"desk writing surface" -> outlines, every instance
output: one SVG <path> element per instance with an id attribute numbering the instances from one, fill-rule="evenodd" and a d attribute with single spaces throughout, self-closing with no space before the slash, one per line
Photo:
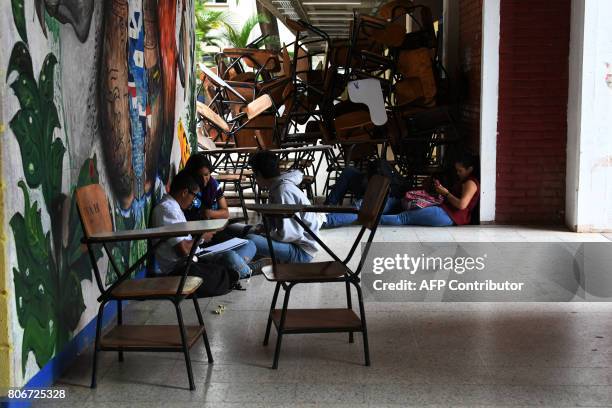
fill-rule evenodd
<path id="1" fill-rule="evenodd" d="M 140 229 L 94 234 L 89 237 L 89 242 L 110 242 L 162 238 L 183 236 L 217 231 L 223 229 L 227 223 L 227 219 L 218 219 L 214 220 L 193 221 L 152 228 Z"/>
<path id="2" fill-rule="evenodd" d="M 228 148 L 223 148 L 203 150 L 201 153 L 214 155 L 215 154 L 223 154 L 246 153 L 253 153 L 259 150 L 255 147 L 230 147 Z"/>
<path id="3" fill-rule="evenodd" d="M 269 214 L 275 214 L 284 215 L 297 213 L 302 211 L 306 207 L 301 204 L 252 204 L 245 207 L 248 209 L 257 212 Z"/>
<path id="4" fill-rule="evenodd" d="M 309 145 L 311 146 L 293 147 L 289 147 L 274 149 L 270 149 L 271 152 L 278 153 L 282 153 L 305 152 L 309 152 L 324 151 L 332 149 L 333 146 L 329 145 Z"/>

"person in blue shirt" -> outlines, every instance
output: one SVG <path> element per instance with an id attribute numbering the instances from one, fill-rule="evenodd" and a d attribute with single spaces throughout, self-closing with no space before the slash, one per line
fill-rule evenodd
<path id="1" fill-rule="evenodd" d="M 191 208 L 184 211 L 186 219 L 190 221 L 194 220 L 211 219 L 229 219 L 229 214 L 228 205 L 221 187 L 217 180 L 212 175 L 213 168 L 210 161 L 204 153 L 194 153 L 188 160 L 183 171 L 191 175 L 197 182 L 200 188 L 195 205 Z"/>

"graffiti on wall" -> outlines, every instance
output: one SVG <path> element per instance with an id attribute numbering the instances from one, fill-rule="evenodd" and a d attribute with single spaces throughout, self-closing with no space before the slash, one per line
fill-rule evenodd
<path id="1" fill-rule="evenodd" d="M 63 111 L 71 95 L 65 93 L 57 75 L 63 63 L 50 45 L 42 47 L 47 53 L 40 69 L 35 73 L 31 52 L 41 53 L 41 47 L 29 45 L 25 14 L 24 0 L 12 0 L 11 7 L 17 38 L 11 50 L 5 79 L 20 105 L 8 124 L 19 147 L 23 176 L 15 185 L 23 198 L 23 206 L 9 218 L 16 249 L 16 261 L 12 268 L 18 322 L 22 329 L 21 370 L 24 377 L 29 354 L 33 354 L 37 365 L 42 368 L 72 337 L 88 304 L 95 303 L 95 299 L 84 299 L 81 287 L 83 281 L 93 279 L 88 256 L 80 242 L 82 235 L 73 197 L 76 188 L 101 181 L 100 173 L 104 173 L 113 209 L 115 229 L 145 228 L 151 208 L 166 188 L 174 167 L 171 155 L 174 145 L 180 149 L 180 161 L 184 161 L 196 145 L 195 126 L 189 112 L 176 106 L 194 109 L 193 41 L 192 0 L 107 0 L 102 4 L 89 0 L 32 0 L 40 31 L 49 42 L 62 45 L 56 24 L 68 24 L 80 43 L 90 45 L 98 63 L 96 71 L 82 74 L 97 77 L 96 100 L 91 109 L 97 116 L 95 134 L 101 150 L 99 155 L 92 151 L 84 159 L 71 150 L 80 135 L 74 135 L 65 129 Z M 132 263 L 146 251 L 145 241 L 112 246 L 111 255 L 121 265 Z M 64 171 L 65 158 L 79 168 L 75 177 Z M 97 17 L 100 30 L 91 30 L 93 17 Z M 177 89 L 182 89 L 184 97 L 177 105 Z M 107 271 L 106 284 L 116 277 Z M 99 252 L 94 256 L 98 259 L 103 255 Z"/>

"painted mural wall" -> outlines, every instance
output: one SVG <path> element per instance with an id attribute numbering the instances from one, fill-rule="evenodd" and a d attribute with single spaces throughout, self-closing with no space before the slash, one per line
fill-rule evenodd
<path id="1" fill-rule="evenodd" d="M 8 288 L 10 336 L 14 387 L 24 385 L 95 316 L 98 292 L 84 247 L 80 245 L 81 229 L 73 198 L 75 187 L 101 182 L 109 197 L 116 229 L 143 228 L 155 203 L 164 192 L 172 175 L 186 159 L 195 144 L 193 52 L 193 0 L 12 0 L 0 2 L 0 95 L 3 99 L 0 118 L 4 125 L 2 136 L 2 183 L 4 187 L 4 234 L 7 239 L 6 279 Z M 144 254 L 146 243 L 114 245 L 111 256 L 123 266 Z M 102 254 L 95 253 L 107 284 L 115 278 Z"/>

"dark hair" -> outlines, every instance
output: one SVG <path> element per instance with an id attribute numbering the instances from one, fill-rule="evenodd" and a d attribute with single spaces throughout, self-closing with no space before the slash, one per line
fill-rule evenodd
<path id="1" fill-rule="evenodd" d="M 197 172 L 202 168 L 208 168 L 211 172 L 214 170 L 211 162 L 206 154 L 202 152 L 197 152 L 199 153 L 192 154 L 187 161 L 183 170 L 193 175 L 197 175 Z"/>
<path id="2" fill-rule="evenodd" d="M 253 171 L 255 175 L 260 174 L 262 177 L 267 179 L 277 177 L 280 175 L 279 164 L 279 160 L 276 154 L 268 151 L 258 151 L 257 153 L 253 154 L 249 160 L 249 164 Z"/>
<path id="3" fill-rule="evenodd" d="M 475 178 L 479 178 L 480 174 L 480 161 L 479 156 L 473 154 L 469 152 L 465 152 L 459 156 L 455 161 L 456 164 L 460 164 L 462 167 L 466 168 L 472 167 L 473 169 L 471 175 L 475 177 Z"/>
<path id="4" fill-rule="evenodd" d="M 189 173 L 184 170 L 182 170 L 176 174 L 173 179 L 170 188 L 170 193 L 172 194 L 177 193 L 182 190 L 187 189 L 193 192 L 199 190 L 199 186 L 195 179 Z"/>

